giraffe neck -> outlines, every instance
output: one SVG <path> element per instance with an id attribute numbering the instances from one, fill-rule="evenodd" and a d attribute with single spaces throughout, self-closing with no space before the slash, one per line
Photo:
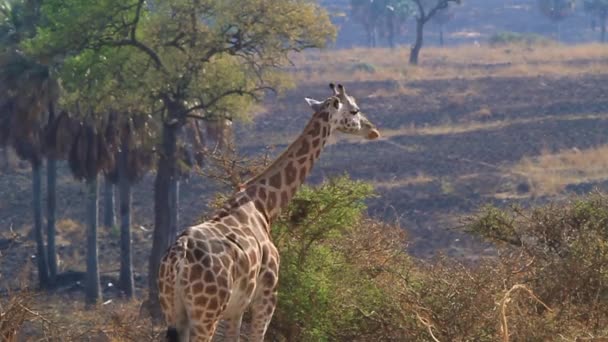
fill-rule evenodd
<path id="1" fill-rule="evenodd" d="M 330 115 L 328 111 L 321 111 L 314 114 L 301 135 L 263 172 L 245 183 L 245 191 L 254 202 L 256 208 L 264 214 L 269 221 L 276 217 L 288 204 L 307 177 L 325 145 L 331 132 Z"/>

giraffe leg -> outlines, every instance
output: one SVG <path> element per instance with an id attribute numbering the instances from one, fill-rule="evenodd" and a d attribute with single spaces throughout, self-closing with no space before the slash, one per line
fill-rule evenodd
<path id="1" fill-rule="evenodd" d="M 240 338 L 241 326 L 242 319 L 243 315 L 241 314 L 240 316 L 232 318 L 226 319 L 225 332 L 225 337 L 224 341 L 229 342 L 238 342 Z"/>
<path id="2" fill-rule="evenodd" d="M 217 326 L 219 322 L 219 313 L 214 315 L 204 314 L 204 311 L 195 311 L 190 318 L 193 323 L 190 327 L 190 332 L 189 337 L 192 342 L 211 342 L 216 330 Z"/>
<path id="3" fill-rule="evenodd" d="M 266 331 L 271 320 L 277 303 L 277 292 L 275 291 L 266 295 L 262 295 L 255 299 L 251 306 L 252 316 L 249 337 L 249 342 L 263 342 Z"/>

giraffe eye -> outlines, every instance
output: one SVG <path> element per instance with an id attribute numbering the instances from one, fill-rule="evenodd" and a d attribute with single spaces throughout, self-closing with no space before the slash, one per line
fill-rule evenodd
<path id="1" fill-rule="evenodd" d="M 353 115 L 355 115 L 359 113 L 359 110 L 354 110 L 349 112 Z"/>

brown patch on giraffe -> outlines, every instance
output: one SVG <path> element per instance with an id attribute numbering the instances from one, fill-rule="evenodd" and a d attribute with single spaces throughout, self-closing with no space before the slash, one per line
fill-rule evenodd
<path id="1" fill-rule="evenodd" d="M 328 135 L 328 130 L 327 126 L 323 126 L 322 130 L 322 134 L 321 134 L 323 138 L 327 137 Z"/>
<path id="2" fill-rule="evenodd" d="M 291 184 L 296 180 L 297 176 L 297 170 L 294 166 L 292 161 L 291 161 L 286 165 L 285 170 L 285 178 L 287 185 Z"/>
<path id="3" fill-rule="evenodd" d="M 249 186 L 246 190 L 247 195 L 251 197 L 254 197 L 256 194 L 258 190 L 258 187 L 256 186 Z"/>
<path id="4" fill-rule="evenodd" d="M 224 266 L 225 267 L 229 267 L 231 265 L 232 261 L 229 255 L 225 255 L 220 258 L 222 263 Z"/>
<path id="5" fill-rule="evenodd" d="M 269 250 L 267 246 L 265 244 L 262 248 L 262 257 L 261 261 L 262 265 L 266 265 L 267 261 L 268 263 Z"/>
<path id="6" fill-rule="evenodd" d="M 192 291 L 195 293 L 200 293 L 204 290 L 204 286 L 201 282 L 197 282 L 192 285 Z"/>
<path id="7" fill-rule="evenodd" d="M 229 292 L 226 290 L 222 288 L 222 290 L 221 288 L 217 294 L 218 298 L 222 301 L 226 300 L 228 298 Z"/>
<path id="8" fill-rule="evenodd" d="M 247 214 L 242 211 L 243 210 L 239 210 L 234 213 L 234 216 L 238 222 L 242 224 L 246 224 L 248 222 L 248 218 Z"/>
<path id="9" fill-rule="evenodd" d="M 313 125 L 313 128 L 307 133 L 312 136 L 316 136 L 320 135 L 321 131 L 321 125 L 319 122 L 315 122 Z"/>
<path id="10" fill-rule="evenodd" d="M 277 200 L 277 196 L 274 192 L 270 192 L 268 198 L 268 204 L 269 208 L 274 208 L 276 205 Z"/>
<path id="11" fill-rule="evenodd" d="M 238 226 L 238 224 L 234 218 L 230 216 L 223 220 L 223 221 L 226 225 L 234 227 Z"/>
<path id="12" fill-rule="evenodd" d="M 214 240 L 209 242 L 211 249 L 211 253 L 216 254 L 218 254 L 224 251 L 224 247 L 222 243 L 221 242 L 217 240 Z"/>
<path id="13" fill-rule="evenodd" d="M 207 305 L 208 299 L 208 298 L 203 295 L 202 295 L 195 298 L 195 305 L 200 307 L 204 307 Z"/>
<path id="14" fill-rule="evenodd" d="M 204 254 L 203 250 L 196 248 L 198 249 L 194 249 L 193 253 L 196 260 L 201 260 L 204 256 L 205 252 Z"/>
<path id="15" fill-rule="evenodd" d="M 196 241 L 204 239 L 204 234 L 198 229 L 194 229 L 192 232 L 192 236 Z"/>
<path id="16" fill-rule="evenodd" d="M 318 159 L 320 155 L 321 151 L 320 149 L 316 151 L 315 154 L 315 158 L 317 158 Z"/>
<path id="17" fill-rule="evenodd" d="M 207 304 L 207 308 L 210 310 L 217 310 L 219 308 L 219 304 L 217 298 L 211 298 Z"/>
<path id="18" fill-rule="evenodd" d="M 212 295 L 217 293 L 218 289 L 219 288 L 215 285 L 210 285 L 205 287 L 205 293 L 209 295 Z"/>
<path id="19" fill-rule="evenodd" d="M 222 223 L 219 223 L 215 226 L 221 235 L 224 235 L 232 231 L 232 229 L 226 225 Z"/>
<path id="20" fill-rule="evenodd" d="M 203 267 L 207 268 L 211 267 L 211 257 L 208 255 L 202 259 L 201 263 L 203 266 Z"/>
<path id="21" fill-rule="evenodd" d="M 307 157 L 303 157 L 299 159 L 298 158 L 298 163 L 302 165 L 302 164 L 306 163 L 307 159 Z"/>
<path id="22" fill-rule="evenodd" d="M 287 205 L 289 200 L 288 193 L 286 191 L 282 191 L 281 194 L 281 202 L 283 206 L 285 206 Z"/>
<path id="23" fill-rule="evenodd" d="M 272 270 L 277 270 L 278 268 L 278 266 L 275 260 L 276 259 L 270 259 L 268 263 L 268 268 Z"/>
<path id="24" fill-rule="evenodd" d="M 228 285 L 228 281 L 226 277 L 222 276 L 218 276 L 216 282 L 218 286 L 222 288 L 226 288 Z"/>
<path id="25" fill-rule="evenodd" d="M 325 111 L 323 112 L 322 112 L 317 116 L 321 119 L 326 122 L 329 122 L 329 112 Z"/>
<path id="26" fill-rule="evenodd" d="M 205 283 L 210 283 L 214 282 L 215 278 L 215 277 L 212 271 L 208 270 L 204 273 L 204 277 L 203 279 Z"/>
<path id="27" fill-rule="evenodd" d="M 274 309 L 273 306 L 268 306 L 266 309 L 266 313 L 267 315 L 271 315 L 272 314 Z"/>
<path id="28" fill-rule="evenodd" d="M 198 280 L 201 279 L 203 273 L 203 269 L 202 265 L 198 264 L 196 264 L 191 268 L 190 273 L 190 281 L 193 282 Z"/>
<path id="29" fill-rule="evenodd" d="M 275 281 L 276 278 L 274 274 L 270 272 L 267 272 L 263 275 L 262 280 L 263 284 L 267 287 L 271 288 L 274 287 Z"/>
<path id="30" fill-rule="evenodd" d="M 299 157 L 308 154 L 310 147 L 310 146 L 309 142 L 305 139 L 303 139 L 299 150 L 296 152 L 296 156 Z"/>
<path id="31" fill-rule="evenodd" d="M 266 194 L 266 189 L 261 187 L 260 188 L 258 194 L 259 198 L 263 201 L 265 201 L 267 193 Z"/>
<path id="32" fill-rule="evenodd" d="M 320 139 L 319 138 L 315 139 L 312 143 L 314 149 L 315 147 L 315 149 L 319 147 L 320 141 Z"/>
<path id="33" fill-rule="evenodd" d="M 278 189 L 281 187 L 282 181 L 282 176 L 281 172 L 279 172 L 270 177 L 269 181 L 269 185 L 277 189 Z"/>

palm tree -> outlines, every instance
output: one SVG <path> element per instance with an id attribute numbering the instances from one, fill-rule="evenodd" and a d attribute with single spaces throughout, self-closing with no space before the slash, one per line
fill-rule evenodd
<path id="1" fill-rule="evenodd" d="M 98 218 L 98 174 L 103 171 L 108 170 L 113 166 L 113 155 L 109 144 L 104 135 L 100 133 L 90 116 L 89 122 L 81 122 L 78 131 L 70 149 L 68 163 L 75 178 L 85 181 L 87 190 L 86 211 L 87 220 L 86 257 L 85 300 L 86 304 L 95 304 L 101 300 L 101 291 L 99 277 L 97 238 Z"/>
<path id="2" fill-rule="evenodd" d="M 44 244 L 42 226 L 42 199 L 41 186 L 42 180 L 41 170 L 43 154 L 40 142 L 42 137 L 42 123 L 47 110 L 47 106 L 56 101 L 58 85 L 50 76 L 48 68 L 35 63 L 18 52 L 10 51 L 3 53 L 0 57 L 0 92 L 9 95 L 3 100 L 2 129 L 5 133 L 2 140 L 14 146 L 19 157 L 30 162 L 32 167 L 34 226 L 37 248 L 37 255 L 40 287 L 44 288 L 53 284 L 49 279 L 47 267 L 47 257 Z M 56 264 L 54 256 L 54 249 L 51 249 L 52 261 L 56 271 Z"/>
<path id="3" fill-rule="evenodd" d="M 36 62 L 24 54 L 20 49 L 19 43 L 24 39 L 31 37 L 35 34 L 35 27 L 38 17 L 39 1 L 3 1 L 0 6 L 0 93 L 6 94 L 0 106 L 3 110 L 0 119 L 0 144 L 12 144 L 21 158 L 28 160 L 32 166 L 34 228 L 37 246 L 37 256 L 40 287 L 53 286 L 57 270 L 55 243 L 55 163 L 51 160 L 47 166 L 48 196 L 47 216 L 48 256 L 45 250 L 42 228 L 42 195 L 41 191 L 42 177 L 41 173 L 42 159 L 44 151 L 40 143 L 43 138 L 43 132 L 41 128 L 47 119 L 46 114 L 50 123 L 54 118 L 54 104 L 58 98 L 59 85 L 52 77 L 49 67 Z"/>
<path id="4" fill-rule="evenodd" d="M 129 115 L 120 128 L 118 142 L 119 147 L 115 153 L 116 162 L 114 167 L 107 174 L 106 179 L 114 184 L 118 184 L 120 221 L 120 267 L 118 287 L 128 299 L 134 295 L 134 286 L 131 247 L 131 228 L 132 224 L 131 203 L 132 199 L 131 192 L 132 185 L 139 181 L 152 167 L 154 155 L 153 144 L 150 138 L 154 134 L 145 120 L 146 116 Z"/>

